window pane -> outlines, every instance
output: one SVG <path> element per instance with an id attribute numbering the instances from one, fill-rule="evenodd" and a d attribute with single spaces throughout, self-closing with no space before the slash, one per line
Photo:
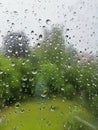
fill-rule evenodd
<path id="1" fill-rule="evenodd" d="M 1 0 L 0 3 L 0 130 L 68 130 L 97 130 L 98 128 L 98 60 L 98 29 L 97 31 L 98 24 L 97 22 L 98 18 L 97 14 L 98 4 L 97 0 L 53 0 L 33 0 L 35 1 L 29 0 L 14 0 Z"/>

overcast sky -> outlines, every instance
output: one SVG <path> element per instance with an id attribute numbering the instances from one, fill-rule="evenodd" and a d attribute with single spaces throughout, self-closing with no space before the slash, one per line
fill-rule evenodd
<path id="1" fill-rule="evenodd" d="M 34 40 L 30 42 L 32 42 L 33 45 L 37 36 L 31 34 L 31 31 L 34 30 L 34 32 L 38 35 L 43 32 L 43 26 L 47 27 L 45 28 L 50 28 L 52 25 L 59 24 L 64 26 L 65 34 L 66 36 L 66 29 L 69 28 L 69 30 L 67 33 L 71 39 L 69 40 L 78 50 L 83 51 L 85 50 L 89 52 L 92 51 L 95 53 L 98 49 L 98 0 L 0 0 L 0 41 L 2 44 L 3 35 L 6 35 L 7 31 L 19 31 L 23 30 L 28 36 L 31 40 L 34 36 Z M 47 19 L 50 19 L 50 22 L 46 23 Z"/>

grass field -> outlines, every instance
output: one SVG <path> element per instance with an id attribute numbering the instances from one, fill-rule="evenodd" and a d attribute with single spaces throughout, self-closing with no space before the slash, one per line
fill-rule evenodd
<path id="1" fill-rule="evenodd" d="M 95 123 L 94 117 L 84 108 L 83 108 L 76 103 L 77 102 L 65 100 L 61 98 L 57 98 L 55 99 L 39 100 L 35 100 L 29 101 L 22 103 L 18 103 L 18 102 L 14 105 L 4 109 L 0 111 L 0 130 L 91 130 L 95 129 L 97 130 Z"/>

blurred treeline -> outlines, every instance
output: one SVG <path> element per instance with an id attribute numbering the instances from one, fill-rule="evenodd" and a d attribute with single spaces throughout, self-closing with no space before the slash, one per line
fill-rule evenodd
<path id="1" fill-rule="evenodd" d="M 71 45 L 67 43 L 66 37 L 64 37 L 62 29 L 57 28 L 53 28 L 43 40 L 35 45 L 34 47 L 30 48 L 28 46 L 28 39 L 22 32 L 22 35 L 17 33 L 11 34 L 6 36 L 4 40 L 4 50 L 0 55 L 0 106 L 3 107 L 14 102 L 19 101 L 25 98 L 26 97 L 40 97 L 44 98 L 46 97 L 50 97 L 54 95 L 66 97 L 66 99 L 72 100 L 77 99 L 87 107 L 95 114 L 97 115 L 98 113 L 98 64 L 97 60 L 93 59 L 95 60 L 90 59 L 85 61 L 81 57 L 78 51 Z"/>

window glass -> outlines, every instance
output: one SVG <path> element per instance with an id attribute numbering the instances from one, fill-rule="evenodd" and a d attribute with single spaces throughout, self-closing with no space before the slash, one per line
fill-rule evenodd
<path id="1" fill-rule="evenodd" d="M 98 130 L 98 63 L 98 17 L 97 13 L 98 9 L 98 0 L 84 0 L 38 0 L 1 0 L 0 3 L 0 130 L 68 130 Z"/>

